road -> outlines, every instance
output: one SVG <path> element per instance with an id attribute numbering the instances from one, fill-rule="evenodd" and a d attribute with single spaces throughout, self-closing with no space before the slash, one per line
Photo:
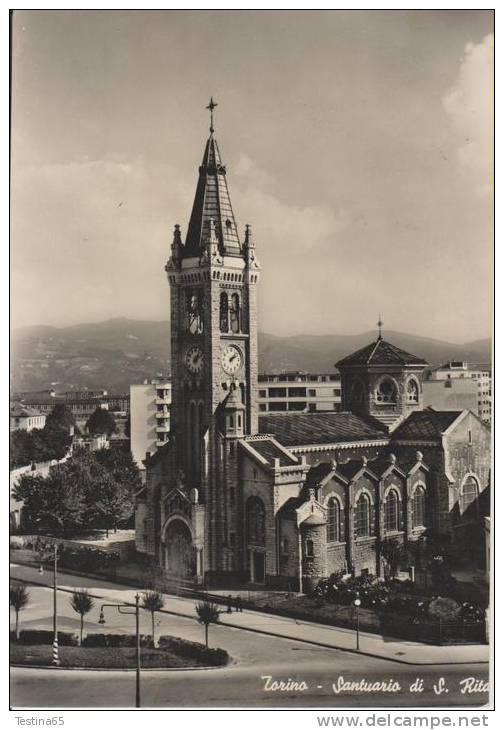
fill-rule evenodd
<path id="1" fill-rule="evenodd" d="M 488 700 L 485 692 L 461 693 L 461 681 L 470 677 L 486 681 L 489 667 L 483 664 L 436 666 L 402 665 L 386 659 L 366 657 L 345 651 L 308 645 L 294 640 L 267 636 L 217 624 L 210 627 L 210 645 L 226 648 L 234 662 L 226 668 L 189 671 L 143 671 L 142 676 L 142 707 L 189 707 L 361 707 L 481 706 Z M 14 708 L 71 707 L 132 707 L 134 702 L 134 672 L 114 671 L 100 672 L 73 670 L 13 668 L 11 677 L 11 704 Z M 49 588 L 30 586 L 30 604 L 21 614 L 21 628 L 52 628 L 52 592 Z M 195 641 L 204 641 L 203 628 L 193 619 L 165 614 L 156 614 L 156 635 L 171 634 Z M 132 631 L 135 619 L 120 614 L 112 608 L 105 609 L 106 625 L 97 624 L 101 601 L 97 601 L 85 624 L 86 631 Z M 70 593 L 58 592 L 59 629 L 77 631 L 81 621 L 69 605 Z M 399 691 L 384 691 L 383 687 L 375 691 L 347 690 L 335 693 L 332 685 L 342 681 L 363 681 L 370 683 L 379 681 Z M 291 680 L 286 690 L 268 691 L 266 677 L 271 677 L 270 682 Z M 151 633 L 151 614 L 141 613 L 141 632 Z M 418 679 L 423 681 L 424 692 L 410 692 L 410 686 Z M 445 679 L 447 692 L 435 693 L 434 685 L 439 686 L 440 677 Z"/>

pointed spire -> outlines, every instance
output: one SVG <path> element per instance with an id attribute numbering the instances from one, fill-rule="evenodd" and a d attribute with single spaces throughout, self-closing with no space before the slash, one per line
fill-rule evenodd
<path id="1" fill-rule="evenodd" d="M 174 268 L 176 269 L 180 267 L 180 262 L 182 258 L 183 254 L 183 246 L 182 242 L 180 229 L 180 225 L 176 224 L 174 227 L 173 241 L 171 247 L 171 257 L 166 266 L 165 269 L 167 271 Z"/>
<path id="2" fill-rule="evenodd" d="M 250 224 L 246 224 L 245 229 L 245 238 L 244 242 L 247 246 L 251 248 L 255 245 L 253 243 L 252 232 L 252 228 Z"/>
<path id="3" fill-rule="evenodd" d="M 226 168 L 222 163 L 220 153 L 217 142 L 213 135 L 213 112 L 216 105 L 212 98 L 207 108 L 211 111 L 210 135 L 206 143 L 202 163 L 199 169 L 199 177 L 192 211 L 187 233 L 184 256 L 199 256 L 208 244 L 210 235 L 210 219 L 213 219 L 215 226 L 215 234 L 218 240 L 220 253 L 233 256 L 241 256 L 241 247 L 226 181 Z"/>

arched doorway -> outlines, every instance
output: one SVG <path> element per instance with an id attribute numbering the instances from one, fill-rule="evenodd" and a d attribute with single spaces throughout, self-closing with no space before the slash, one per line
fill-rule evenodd
<path id="1" fill-rule="evenodd" d="M 184 577 L 193 576 L 196 572 L 195 551 L 192 544 L 192 538 L 190 530 L 186 524 L 180 519 L 175 519 L 168 524 L 165 535 L 165 567 L 168 573 L 175 576 Z"/>

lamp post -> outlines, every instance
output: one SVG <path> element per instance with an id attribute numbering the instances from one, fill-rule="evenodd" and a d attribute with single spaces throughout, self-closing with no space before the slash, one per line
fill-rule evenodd
<path id="1" fill-rule="evenodd" d="M 102 604 L 101 607 L 99 619 L 99 624 L 105 624 L 104 608 L 107 607 L 116 608 L 120 614 L 124 614 L 135 615 L 136 623 L 136 700 L 135 704 L 136 708 L 140 708 L 140 640 L 139 617 L 139 604 L 140 598 L 139 594 L 135 594 L 135 606 L 133 611 L 126 609 L 132 607 L 127 604 Z"/>
<path id="2" fill-rule="evenodd" d="M 354 605 L 356 608 L 356 648 L 358 652 L 360 650 L 359 641 L 359 608 L 361 604 L 361 601 L 358 593 L 357 596 L 354 601 Z"/>

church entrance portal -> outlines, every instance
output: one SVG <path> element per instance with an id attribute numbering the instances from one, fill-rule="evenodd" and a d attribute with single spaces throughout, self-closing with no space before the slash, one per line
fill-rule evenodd
<path id="1" fill-rule="evenodd" d="M 165 559 L 165 567 L 168 573 L 181 577 L 187 577 L 192 576 L 196 573 L 195 554 L 190 531 L 185 523 L 177 519 L 170 523 L 167 529 L 166 536 Z"/>

